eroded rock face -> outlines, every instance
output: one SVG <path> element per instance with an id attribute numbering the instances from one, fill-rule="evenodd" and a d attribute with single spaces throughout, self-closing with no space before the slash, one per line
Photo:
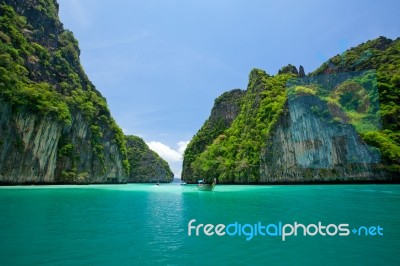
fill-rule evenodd
<path id="1" fill-rule="evenodd" d="M 266 142 L 266 147 L 261 155 L 260 176 L 260 182 L 304 182 L 327 181 L 374 180 L 382 180 L 386 179 L 385 173 L 378 170 L 380 161 L 379 151 L 368 146 L 359 136 L 352 125 L 334 119 L 330 112 L 313 112 L 313 110 L 329 110 L 327 103 L 314 96 L 310 95 L 300 97 L 290 102 L 275 127 L 270 137 Z"/>
<path id="2" fill-rule="evenodd" d="M 40 118 L 34 114 L 30 114 L 23 110 L 18 111 L 14 110 L 10 104 L 0 101 L 0 176 L 0 183 L 19 183 L 54 182 L 54 174 L 56 166 L 58 141 L 63 128 L 62 124 L 49 117 L 44 117 Z"/>
<path id="3" fill-rule="evenodd" d="M 88 125 L 79 111 L 72 112 L 72 125 L 66 125 L 50 116 L 40 116 L 22 107 L 17 108 L 8 103 L 0 101 L 0 183 L 9 184 L 69 183 L 116 183 L 127 182 L 122 164 L 122 156 L 118 146 L 106 137 L 109 129 L 103 127 L 104 137 L 101 143 L 104 147 L 104 163 L 94 154 L 91 139 L 91 133 Z M 70 148 L 68 152 L 63 153 L 62 148 L 66 142 Z"/>

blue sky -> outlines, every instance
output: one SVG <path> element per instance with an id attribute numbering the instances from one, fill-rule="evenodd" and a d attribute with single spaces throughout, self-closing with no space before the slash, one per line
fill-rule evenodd
<path id="1" fill-rule="evenodd" d="M 148 0 L 144 1 L 130 0 L 58 0 L 60 7 L 60 16 L 65 28 L 73 31 L 80 44 L 82 64 L 89 78 L 107 99 L 112 114 L 125 133 L 140 136 L 169 163 L 176 176 L 181 175 L 181 155 L 186 144 L 202 125 L 209 115 L 215 98 L 225 91 L 237 88 L 246 89 L 249 71 L 255 67 L 263 69 L 273 75 L 286 64 L 303 65 L 307 74 L 329 58 L 363 42 L 381 36 L 392 38 L 400 37 L 400 1 L 345 1 L 341 0 L 333 1 L 203 0 Z"/>

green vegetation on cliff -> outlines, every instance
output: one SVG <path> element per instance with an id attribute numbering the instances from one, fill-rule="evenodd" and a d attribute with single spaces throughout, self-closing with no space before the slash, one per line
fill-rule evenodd
<path id="1" fill-rule="evenodd" d="M 35 42 L 30 42 L 28 33 L 32 35 L 32 28 L 28 25 L 25 17 L 17 15 L 14 11 L 12 7 L 2 4 L 0 7 L 0 75 L 1 84 L 0 97 L 16 105 L 23 105 L 29 107 L 32 111 L 36 111 L 42 114 L 52 113 L 59 119 L 67 123 L 71 122 L 71 119 L 68 106 L 62 98 L 62 95 L 55 90 L 56 89 L 43 79 L 39 80 L 31 80 L 32 72 L 31 74 L 28 68 L 41 64 L 41 66 L 50 65 L 50 56 L 48 50 Z"/>
<path id="2" fill-rule="evenodd" d="M 257 69 L 253 69 L 250 74 L 247 92 L 243 99 L 242 107 L 240 112 L 230 127 L 214 139 L 213 143 L 206 148 L 196 159 L 192 164 L 194 178 L 203 178 L 210 179 L 214 177 L 218 178 L 219 182 L 257 182 L 259 175 L 261 149 L 264 145 L 264 141 L 270 133 L 273 126 L 276 122 L 283 109 L 286 99 L 286 94 L 285 85 L 287 80 L 296 75 L 284 73 L 275 77 L 271 77 L 261 70 Z"/>
<path id="3" fill-rule="evenodd" d="M 206 148 L 209 145 L 221 134 L 230 127 L 233 121 L 240 112 L 245 92 L 239 89 L 235 89 L 224 93 L 215 100 L 213 109 L 209 118 L 193 138 L 185 150 L 182 173 L 182 180 L 189 182 L 197 181 L 196 180 L 193 174 L 193 169 L 191 165 Z"/>
<path id="4" fill-rule="evenodd" d="M 156 152 L 152 151 L 142 139 L 136 136 L 126 136 L 127 141 L 127 145 L 128 157 L 130 165 L 130 171 L 129 175 L 128 182 L 171 182 L 173 179 L 173 174 L 169 167 L 168 163 L 159 156 Z"/>

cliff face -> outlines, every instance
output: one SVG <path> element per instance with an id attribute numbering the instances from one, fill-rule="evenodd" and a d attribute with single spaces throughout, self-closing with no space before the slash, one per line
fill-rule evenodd
<path id="1" fill-rule="evenodd" d="M 161 158 L 158 154 L 151 150 L 144 141 L 140 138 L 136 136 L 127 136 L 127 145 L 128 155 L 129 161 L 131 166 L 129 176 L 127 181 L 132 183 L 143 182 L 161 182 L 165 183 L 168 182 L 172 182 L 173 178 L 173 174 L 169 167 L 167 162 Z"/>
<path id="2" fill-rule="evenodd" d="M 130 170 L 125 137 L 111 115 L 105 99 L 90 81 L 83 70 L 79 58 L 80 51 L 76 40 L 71 32 L 64 29 L 58 17 L 58 3 L 54 0 L 29 0 L 25 1 L 3 0 L 0 5 L 0 161 L 0 184 L 79 183 L 127 183 Z M 134 155 L 130 154 L 132 163 Z"/>
<path id="3" fill-rule="evenodd" d="M 322 115 L 311 110 L 316 107 L 320 110 L 329 110 L 328 104 L 315 96 L 309 95 L 295 99 L 285 108 L 285 112 L 281 115 L 262 152 L 260 168 L 260 182 L 275 183 L 295 182 L 336 181 L 379 180 L 384 180 L 386 177 L 384 172 L 379 170 L 380 156 L 379 151 L 367 145 L 361 138 L 352 125 L 339 122 L 329 113 Z"/>
<path id="4" fill-rule="evenodd" d="M 357 182 L 374 181 L 399 182 L 400 170 L 400 108 L 397 104 L 400 100 L 400 39 L 393 40 L 381 37 L 348 50 L 341 55 L 335 56 L 315 71 L 306 76 L 302 66 L 298 71 L 292 64 L 282 68 L 276 76 L 270 76 L 261 70 L 253 69 L 249 77 L 249 85 L 243 97 L 241 110 L 230 126 L 222 131 L 203 149 L 198 152 L 190 165 L 193 178 L 188 180 L 203 178 L 210 180 L 215 177 L 219 183 L 264 183 L 319 182 Z"/>
<path id="5" fill-rule="evenodd" d="M 193 138 L 187 147 L 184 154 L 183 166 L 181 179 L 188 183 L 198 182 L 196 178 L 193 174 L 193 169 L 191 165 L 195 160 L 206 148 L 209 145 L 230 126 L 241 110 L 242 99 L 245 93 L 245 92 L 239 89 L 235 89 L 223 94 L 215 100 L 210 116 L 202 127 Z"/>
<path id="6" fill-rule="evenodd" d="M 127 180 L 127 174 L 124 165 L 124 160 L 126 164 L 126 155 L 115 139 L 115 132 L 111 130 L 108 126 L 100 121 L 97 125 L 90 125 L 86 120 L 84 115 L 78 110 L 72 110 L 72 120 L 71 125 L 64 126 L 62 132 L 59 137 L 59 141 L 57 157 L 57 167 L 54 174 L 56 182 L 69 183 L 125 183 Z"/>
<path id="7" fill-rule="evenodd" d="M 62 123 L 55 121 L 50 117 L 38 117 L 23 110 L 18 111 L 12 109 L 12 105 L 0 100 L 0 134 L 1 138 L 0 155 L 0 181 L 6 183 L 54 182 L 54 176 L 57 159 L 57 150 L 59 138 L 63 129 Z"/>
<path id="8" fill-rule="evenodd" d="M 126 182 L 122 161 L 121 152 L 116 144 L 106 138 L 101 142 L 104 148 L 104 161 L 102 162 L 94 153 L 91 142 L 91 131 L 80 111 L 72 112 L 72 123 L 68 125 L 54 119 L 51 115 L 39 116 L 23 107 L 17 107 L 0 100 L 0 111 L 1 115 L 0 122 L 0 179 L 2 183 L 10 184 L 39 183 L 93 183 Z"/>

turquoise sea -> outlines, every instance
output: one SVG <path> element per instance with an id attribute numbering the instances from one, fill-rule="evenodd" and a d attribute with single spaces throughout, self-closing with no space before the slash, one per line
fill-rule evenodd
<path id="1" fill-rule="evenodd" d="M 50 186 L 0 187 L 0 265 L 291 265 L 400 265 L 400 185 L 312 185 L 290 186 L 230 186 L 218 185 L 214 192 L 200 191 L 194 186 L 183 186 L 175 184 L 162 184 L 158 186 L 150 184 L 130 184 L 126 185 Z M 307 226 L 311 224 L 331 225 L 330 232 L 335 233 L 334 225 L 348 224 L 349 230 L 360 229 L 361 234 L 350 232 L 349 236 L 327 235 L 303 236 L 301 227 L 298 236 L 289 236 L 283 241 L 281 236 L 258 235 L 247 241 L 245 235 L 233 235 L 234 230 L 230 230 L 231 234 L 206 236 L 200 228 L 198 237 L 193 229 L 188 237 L 188 222 L 193 219 L 197 220 L 191 224 L 222 224 L 235 229 L 241 224 L 246 235 L 250 235 L 250 224 L 280 225 L 299 223 Z M 366 236 L 363 226 L 373 234 Z M 382 236 L 377 233 L 378 225 L 381 230 Z"/>

